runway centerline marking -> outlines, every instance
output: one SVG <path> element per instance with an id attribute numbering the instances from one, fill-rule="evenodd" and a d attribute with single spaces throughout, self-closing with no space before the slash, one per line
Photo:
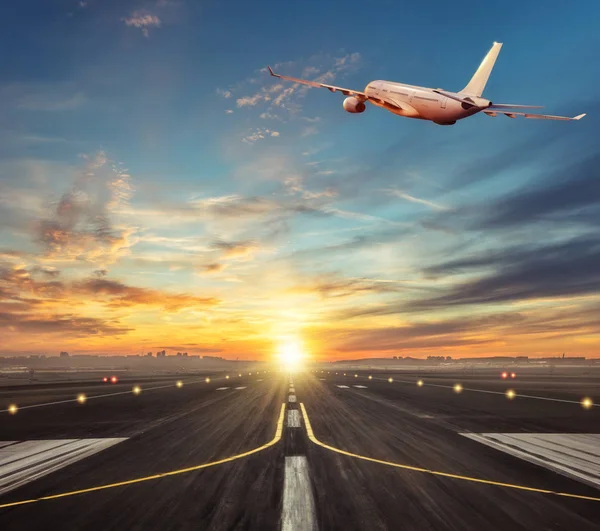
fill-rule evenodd
<path id="1" fill-rule="evenodd" d="M 263 445 L 248 451 L 229 457 L 203 464 L 153 475 L 95 487 L 45 496 L 43 497 L 0 504 L 0 509 L 66 497 L 119 487 L 135 484 L 187 473 L 200 470 L 233 461 L 252 455 L 277 444 L 282 438 L 284 418 L 286 404 L 283 403 L 280 410 L 275 434 L 272 440 Z"/>
<path id="2" fill-rule="evenodd" d="M 296 402 L 296 395 L 290 395 L 288 399 L 289 402 L 292 403 Z"/>
<path id="3" fill-rule="evenodd" d="M 341 389 L 348 389 L 349 387 L 350 386 L 342 385 L 337 385 L 335 386 Z"/>
<path id="4" fill-rule="evenodd" d="M 221 388 L 217 388 L 216 391 L 221 391 L 229 389 L 229 387 L 219 387 Z"/>
<path id="5" fill-rule="evenodd" d="M 367 388 L 367 386 L 359 385 L 353 385 L 354 388 L 365 389 Z"/>
<path id="6" fill-rule="evenodd" d="M 300 406 L 309 440 L 315 444 L 333 452 L 366 461 L 411 471 L 465 481 L 513 489 L 571 498 L 581 499 L 591 501 L 600 502 L 600 497 L 595 497 L 561 492 L 514 484 L 500 482 L 455 474 L 386 461 L 357 454 L 334 447 L 319 441 L 314 434 L 304 403 L 300 403 Z"/>
<path id="7" fill-rule="evenodd" d="M 305 456 L 287 456 L 285 459 L 283 504 L 281 520 L 281 531 L 317 531 L 315 504 L 312 494 L 307 459 Z"/>
<path id="8" fill-rule="evenodd" d="M 288 428 L 299 428 L 301 427 L 300 420 L 300 414 L 299 410 L 295 409 L 291 410 L 288 410 L 287 423 Z"/>
<path id="9" fill-rule="evenodd" d="M 246 389 L 246 387 L 242 387 L 244 386 L 240 387 L 236 387 L 235 390 L 241 390 Z"/>

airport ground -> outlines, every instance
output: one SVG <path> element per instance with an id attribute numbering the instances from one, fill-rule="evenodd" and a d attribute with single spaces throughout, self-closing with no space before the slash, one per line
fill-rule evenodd
<path id="1" fill-rule="evenodd" d="M 134 529 L 371 530 L 591 530 L 600 528 L 600 488 L 593 482 L 600 469 L 599 456 L 591 456 L 584 480 L 575 478 L 578 464 L 570 463 L 570 453 L 578 453 L 577 438 L 565 451 L 565 469 L 561 473 L 478 440 L 481 434 L 560 434 L 563 446 L 573 438 L 600 433 L 600 407 L 581 407 L 581 398 L 599 393 L 600 375 L 575 370 L 562 374 L 520 370 L 514 379 L 501 380 L 497 370 L 412 372 L 325 370 L 290 374 L 275 370 L 249 374 L 198 374 L 177 378 L 173 376 L 122 376 L 116 385 L 94 379 L 0 388 L 0 525 L 1 530 L 83 529 L 90 530 Z M 113 440 L 101 450 L 72 450 L 83 441 Z M 516 392 L 511 400 L 504 394 L 509 387 Z M 15 458 L 10 448 L 26 448 Z M 7 411 L 11 403 L 20 407 L 14 414 Z M 44 448 L 39 441 L 56 441 Z M 85 403 L 76 401 L 84 393 Z"/>

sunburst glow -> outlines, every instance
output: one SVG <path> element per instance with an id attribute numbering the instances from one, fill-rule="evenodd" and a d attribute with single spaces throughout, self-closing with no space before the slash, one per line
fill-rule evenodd
<path id="1" fill-rule="evenodd" d="M 291 340 L 283 343 L 280 345 L 278 355 L 279 361 L 284 369 L 294 371 L 300 369 L 304 363 L 305 355 L 299 342 Z"/>

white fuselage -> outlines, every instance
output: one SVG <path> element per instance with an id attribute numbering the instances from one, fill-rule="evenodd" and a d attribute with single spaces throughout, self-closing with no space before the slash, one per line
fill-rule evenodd
<path id="1" fill-rule="evenodd" d="M 365 89 L 365 93 L 371 103 L 400 116 L 428 120 L 441 124 L 452 124 L 459 120 L 475 114 L 483 109 L 480 105 L 470 106 L 437 93 L 429 88 L 387 81 L 377 80 L 369 83 Z M 456 93 L 457 97 L 464 99 L 468 95 Z"/>

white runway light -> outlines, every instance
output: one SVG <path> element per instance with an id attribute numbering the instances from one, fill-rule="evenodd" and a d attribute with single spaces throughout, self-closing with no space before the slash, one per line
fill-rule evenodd
<path id="1" fill-rule="evenodd" d="M 513 400 L 516 396 L 516 392 L 512 389 L 508 389 L 506 392 L 506 396 L 509 400 Z"/>
<path id="2" fill-rule="evenodd" d="M 389 377 L 388 380 L 389 383 L 392 383 L 393 382 L 393 378 L 391 377 Z"/>
<path id="3" fill-rule="evenodd" d="M 77 396 L 77 402 L 82 405 L 85 404 L 86 400 L 86 395 L 82 393 Z"/>
<path id="4" fill-rule="evenodd" d="M 15 404 L 10 404 L 8 408 L 8 410 L 9 414 L 14 415 L 16 414 L 18 410 L 18 406 Z"/>
<path id="5" fill-rule="evenodd" d="M 463 386 L 459 383 L 458 383 L 454 385 L 453 389 L 455 393 L 461 393 L 463 390 Z"/>
<path id="6" fill-rule="evenodd" d="M 417 386 L 422 387 L 424 384 L 423 380 L 419 379 L 417 382 Z"/>
<path id="7" fill-rule="evenodd" d="M 176 383 L 176 387 L 178 388 L 182 388 L 183 384 L 183 382 L 181 381 L 177 381 Z"/>
<path id="8" fill-rule="evenodd" d="M 141 393 L 141 389 L 138 385 L 134 386 L 132 390 L 133 394 L 137 396 L 138 395 Z"/>

